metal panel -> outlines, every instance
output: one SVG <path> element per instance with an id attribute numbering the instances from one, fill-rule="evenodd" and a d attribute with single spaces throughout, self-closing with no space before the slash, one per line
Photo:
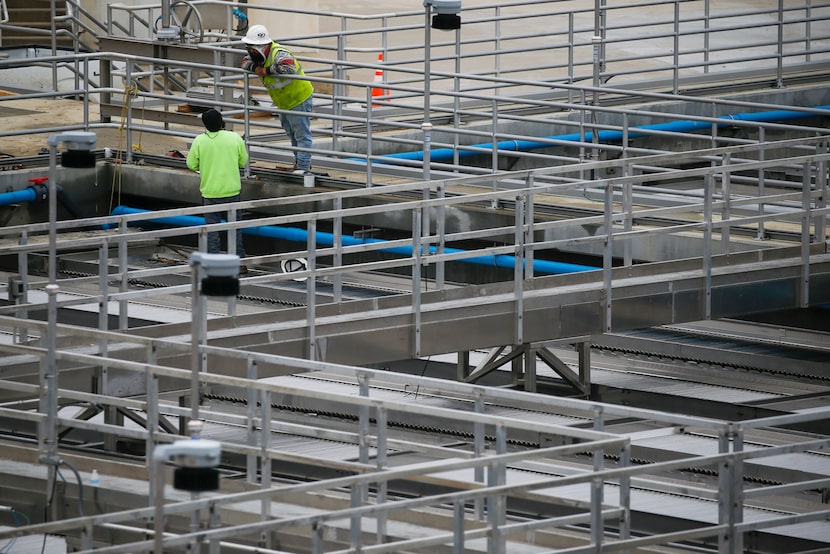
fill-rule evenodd
<path id="1" fill-rule="evenodd" d="M 193 45 L 182 44 L 159 41 L 151 41 L 135 39 L 127 37 L 101 36 L 98 49 L 102 52 L 113 52 L 145 58 L 151 58 L 158 59 L 160 64 L 164 61 L 193 63 L 213 65 L 216 61 L 216 50 L 203 48 Z M 237 54 L 224 54 L 229 67 L 237 67 L 245 53 L 240 49 Z"/>
<path id="2" fill-rule="evenodd" d="M 407 303 L 406 294 L 399 297 L 345 303 L 338 306 L 338 315 L 316 322 L 316 336 L 327 339 L 326 360 L 359 365 L 404 359 L 411 356 L 415 330 L 411 315 L 393 313 Z M 471 286 L 453 291 L 453 302 L 445 302 L 442 294 L 424 293 L 421 298 L 426 317 L 421 328 L 423 353 L 445 353 L 514 343 L 514 308 L 513 301 L 481 294 L 491 287 Z M 540 279 L 537 288 L 525 303 L 526 341 L 535 342 L 604 333 L 604 325 L 601 315 L 601 274 L 595 274 L 596 283 L 569 286 L 570 281 L 583 282 L 587 277 L 564 275 L 551 280 Z M 671 264 L 665 264 L 666 274 L 625 280 L 614 284 L 614 306 L 622 306 L 622 315 L 614 319 L 613 332 L 665 324 L 701 320 L 700 308 L 693 299 L 703 296 L 700 278 L 679 275 L 671 271 Z M 791 309 L 799 307 L 796 297 L 788 293 L 755 297 L 755 301 L 736 305 L 732 299 L 756 295 L 760 270 L 755 264 L 733 265 L 724 277 L 716 277 L 713 289 L 713 314 L 732 316 L 785 307 L 787 298 Z M 276 313 L 276 318 L 284 322 L 295 321 L 294 325 L 267 333 L 267 344 L 263 345 L 256 327 L 267 325 L 258 314 L 235 317 L 230 322 L 235 330 L 216 342 L 224 345 L 270 352 L 302 351 L 305 310 L 287 310 Z M 799 259 L 780 264 L 783 269 L 772 270 L 780 276 L 785 270 L 790 276 L 777 279 L 781 290 L 792 291 L 799 278 Z M 671 280 L 672 287 L 684 292 L 655 299 L 653 281 Z M 811 266 L 813 274 L 819 276 L 830 273 L 830 262 L 825 255 Z M 449 331 L 457 328 L 476 329 L 478 333 L 458 333 Z M 754 277 L 751 282 L 741 283 L 749 276 Z M 466 309 L 461 300 L 466 299 Z"/>
<path id="3" fill-rule="evenodd" d="M 798 281 L 791 279 L 786 280 L 780 279 L 760 282 L 736 284 L 714 288 L 712 292 L 713 318 L 725 317 L 792 308 L 798 306 Z"/>

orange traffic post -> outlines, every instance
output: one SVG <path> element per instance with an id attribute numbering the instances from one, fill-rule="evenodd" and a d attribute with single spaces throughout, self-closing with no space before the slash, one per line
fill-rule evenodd
<path id="1" fill-rule="evenodd" d="M 374 79 L 374 86 L 372 89 L 372 95 L 373 99 L 380 99 L 377 97 L 384 97 L 388 94 L 386 89 L 380 86 L 385 83 L 384 77 L 384 73 L 382 69 L 378 68 L 375 72 Z M 378 63 L 381 64 L 383 63 L 383 53 L 378 54 Z M 388 101 L 388 97 L 384 99 Z"/>

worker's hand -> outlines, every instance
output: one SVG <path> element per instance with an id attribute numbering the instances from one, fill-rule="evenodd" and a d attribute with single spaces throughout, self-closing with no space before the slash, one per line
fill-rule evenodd
<path id="1" fill-rule="evenodd" d="M 247 71 L 255 72 L 257 65 L 250 57 L 244 56 L 242 60 L 241 68 Z"/>
<path id="2" fill-rule="evenodd" d="M 262 66 L 255 66 L 254 71 L 257 75 L 262 77 L 267 75 L 268 74 L 266 68 Z"/>

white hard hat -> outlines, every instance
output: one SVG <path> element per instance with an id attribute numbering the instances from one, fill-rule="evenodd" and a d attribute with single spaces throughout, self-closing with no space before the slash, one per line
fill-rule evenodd
<path id="1" fill-rule="evenodd" d="M 272 42 L 267 28 L 263 25 L 256 24 L 250 27 L 243 40 L 244 43 L 250 45 L 264 45 L 269 44 Z"/>

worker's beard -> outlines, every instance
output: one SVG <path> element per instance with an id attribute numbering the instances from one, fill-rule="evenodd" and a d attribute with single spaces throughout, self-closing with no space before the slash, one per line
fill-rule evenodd
<path id="1" fill-rule="evenodd" d="M 250 60 L 254 62 L 255 64 L 260 66 L 264 65 L 265 61 L 265 54 L 256 47 L 250 47 L 247 52 Z"/>

